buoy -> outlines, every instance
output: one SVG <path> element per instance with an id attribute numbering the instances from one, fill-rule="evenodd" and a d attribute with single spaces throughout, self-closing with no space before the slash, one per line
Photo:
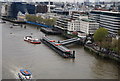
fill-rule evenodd
<path id="1" fill-rule="evenodd" d="M 9 28 L 14 28 L 12 26 Z"/>
<path id="2" fill-rule="evenodd" d="M 33 33 L 30 34 L 33 35 Z"/>

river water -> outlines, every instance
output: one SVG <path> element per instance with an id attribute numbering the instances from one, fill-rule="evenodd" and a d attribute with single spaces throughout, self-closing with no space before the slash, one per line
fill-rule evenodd
<path id="1" fill-rule="evenodd" d="M 118 77 L 118 70 L 117 65 L 116 63 L 109 60 L 105 60 L 97 57 L 84 50 L 84 48 L 79 45 L 71 45 L 67 46 L 69 49 L 77 51 L 76 52 L 76 57 L 73 61 L 73 59 L 67 59 L 63 58 L 60 56 L 55 52 L 45 45 L 44 44 L 40 44 L 36 45 L 26 42 L 23 40 L 24 36 L 31 35 L 31 33 L 33 33 L 32 36 L 38 38 L 40 38 L 45 35 L 38 29 L 34 26 L 27 26 L 26 29 L 19 26 L 15 26 L 12 28 L 10 28 L 10 24 L 12 24 L 8 22 L 3 24 L 2 25 L 2 79 L 16 79 L 18 78 L 17 73 L 18 73 L 20 69 L 29 69 L 32 73 L 34 79 L 117 79 Z M 48 36 L 52 39 L 58 40 L 62 40 L 65 38 L 58 36 L 51 35 L 53 36 Z"/>

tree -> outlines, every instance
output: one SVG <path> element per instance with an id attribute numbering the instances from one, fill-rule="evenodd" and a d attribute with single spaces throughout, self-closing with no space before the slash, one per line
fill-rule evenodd
<path id="1" fill-rule="evenodd" d="M 94 34 L 94 39 L 96 43 L 97 41 L 100 45 L 101 47 L 102 41 L 104 41 L 106 37 L 108 34 L 108 30 L 104 28 L 100 28 L 97 30 L 96 31 Z"/>
<path id="2" fill-rule="evenodd" d="M 118 40 L 117 39 L 113 39 L 111 44 L 110 44 L 113 51 L 119 52 L 118 51 Z"/>
<path id="3" fill-rule="evenodd" d="M 36 17 L 38 16 L 32 15 L 26 15 L 26 20 L 29 21 L 40 23 L 45 24 L 51 26 L 53 26 L 55 24 L 56 20 L 56 18 L 51 18 L 53 19 L 50 18 L 44 19 L 40 16 Z"/>
<path id="4" fill-rule="evenodd" d="M 43 21 L 46 25 L 53 26 L 55 24 L 56 20 L 55 18 L 51 19 L 50 18 L 48 19 L 43 19 Z"/>
<path id="5" fill-rule="evenodd" d="M 37 17 L 37 22 L 41 23 L 42 21 L 43 23 L 43 18 L 40 16 Z"/>
<path id="6" fill-rule="evenodd" d="M 35 15 L 26 15 L 26 17 L 27 21 L 31 21 L 36 22 L 37 18 Z"/>

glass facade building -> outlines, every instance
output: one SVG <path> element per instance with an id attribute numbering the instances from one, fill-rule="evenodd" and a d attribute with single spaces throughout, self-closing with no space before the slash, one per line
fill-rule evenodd
<path id="1" fill-rule="evenodd" d="M 26 12 L 30 14 L 35 14 L 35 5 L 29 4 L 22 2 L 12 2 L 10 5 L 9 3 L 8 14 L 7 16 L 11 18 L 17 18 L 17 15 L 19 11 L 23 13 L 24 15 Z"/>

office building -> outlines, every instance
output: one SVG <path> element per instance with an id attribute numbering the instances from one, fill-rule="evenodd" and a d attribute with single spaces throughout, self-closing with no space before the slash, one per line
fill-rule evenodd
<path id="1" fill-rule="evenodd" d="M 40 4 L 38 5 L 37 5 L 36 9 L 36 13 L 47 13 L 48 10 L 47 5 Z"/>
<path id="2" fill-rule="evenodd" d="M 97 23 L 93 20 L 87 19 L 88 18 L 84 18 L 80 20 L 80 31 L 86 34 L 94 34 L 95 32 L 99 27 L 99 23 Z"/>
<path id="3" fill-rule="evenodd" d="M 62 17 L 57 20 L 56 23 L 55 27 L 56 27 L 62 30 L 67 30 L 65 31 L 72 32 L 77 31 L 78 32 L 82 32 L 86 34 L 94 34 L 94 33 L 99 27 L 99 23 L 98 23 L 93 20 L 88 19 L 88 16 L 84 15 L 76 14 L 73 15 L 68 17 L 69 16 L 65 17 Z"/>
<path id="4" fill-rule="evenodd" d="M 5 6 L 5 14 L 4 12 L 5 16 L 6 16 L 10 18 L 18 19 L 17 18 L 17 16 L 19 11 L 23 14 L 27 13 L 26 12 L 30 14 L 35 14 L 35 8 L 36 10 L 35 5 L 26 3 L 24 2 L 12 2 L 6 5 Z"/>
<path id="5" fill-rule="evenodd" d="M 115 35 L 119 34 L 118 33 L 119 28 L 120 30 L 120 12 L 104 11 L 100 10 L 93 10 L 92 12 L 91 10 L 90 17 L 90 18 L 96 20 L 100 25 L 100 27 L 104 27 L 104 28 L 108 29 L 109 33 Z"/>
<path id="6" fill-rule="evenodd" d="M 57 20 L 56 23 L 55 27 L 60 28 L 58 29 L 66 30 L 71 32 L 76 31 L 80 31 L 80 21 L 79 20 L 75 20 L 73 19 L 69 16 L 70 17 L 66 16 L 68 17 L 62 17 Z"/>

